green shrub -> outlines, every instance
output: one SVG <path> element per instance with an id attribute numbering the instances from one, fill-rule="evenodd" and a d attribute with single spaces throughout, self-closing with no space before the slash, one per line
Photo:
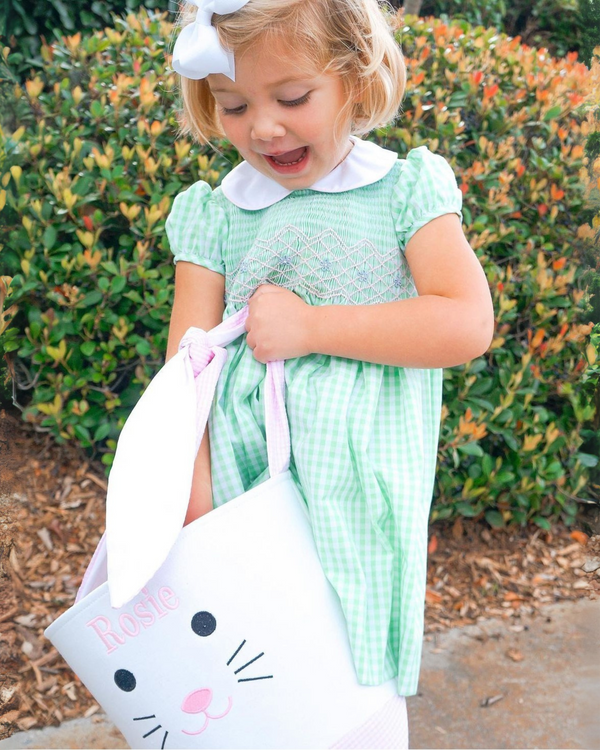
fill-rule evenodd
<path id="1" fill-rule="evenodd" d="M 463 19 L 473 26 L 492 27 L 513 37 L 519 36 L 522 42 L 530 46 L 546 47 L 554 57 L 561 57 L 572 51 L 578 51 L 580 59 L 590 64 L 593 48 L 600 40 L 600 3 L 596 0 L 535 0 L 517 0 L 509 4 L 504 0 L 438 0 L 424 0 L 420 12 L 420 16 L 432 16 L 448 21 Z"/>
<path id="2" fill-rule="evenodd" d="M 437 497 L 433 518 L 484 514 L 490 523 L 523 522 L 532 517 L 540 526 L 548 526 L 547 516 L 562 510 L 563 519 L 571 523 L 576 511 L 575 499 L 587 485 L 589 468 L 597 464 L 597 457 L 581 452 L 581 429 L 594 417 L 594 406 L 581 384 L 595 355 L 592 347 L 589 297 L 582 282 L 580 264 L 589 244 L 577 232 L 586 215 L 579 173 L 584 155 L 580 105 L 591 90 L 588 69 L 572 55 L 561 61 L 491 31 L 469 31 L 465 23 L 447 25 L 422 19 L 402 34 L 402 44 L 409 61 L 413 83 L 404 118 L 407 126 L 390 131 L 387 139 L 397 138 L 399 153 L 427 142 L 452 162 L 464 194 L 465 232 L 486 270 L 496 308 L 496 338 L 487 356 L 446 372 L 445 413 L 441 431 Z"/>
<path id="3" fill-rule="evenodd" d="M 493 525 L 534 522 L 543 527 L 559 515 L 571 523 L 577 507 L 573 499 L 583 490 L 596 457 L 581 452 L 581 431 L 595 414 L 585 389 L 580 388 L 593 356 L 588 297 L 580 282 L 579 259 L 590 243 L 577 232 L 584 219 L 583 188 L 578 177 L 583 157 L 580 105 L 586 92 L 588 70 L 572 55 L 560 61 L 494 32 L 466 24 L 413 19 L 399 32 L 411 79 L 398 125 L 373 134 L 374 139 L 402 154 L 424 143 L 443 154 L 455 168 L 464 197 L 465 232 L 485 268 L 497 311 L 496 339 L 486 356 L 445 371 L 443 416 L 433 517 L 484 516 Z M 163 226 L 174 196 L 199 177 L 215 185 L 239 157 L 226 147 L 218 154 L 175 138 L 174 77 L 164 59 L 172 28 L 163 17 L 143 15 L 116 21 L 116 28 L 42 47 L 45 68 L 23 87 L 14 84 L 13 126 L 0 136 L 0 199 L 5 230 L 0 256 L 4 273 L 13 277 L 7 304 L 16 312 L 1 338 L 21 387 L 32 383 L 23 417 L 53 432 L 58 441 L 76 440 L 110 465 L 118 433 L 143 388 L 163 362 L 173 287 L 173 271 Z"/>
<path id="4" fill-rule="evenodd" d="M 594 51 L 589 80 L 591 94 L 586 103 L 586 121 L 582 124 L 587 136 L 585 144 L 586 159 L 580 174 L 585 190 L 585 204 L 589 211 L 588 223 L 580 227 L 579 234 L 590 242 L 588 254 L 584 260 L 584 279 L 593 297 L 591 317 L 596 324 L 600 323 L 600 45 Z M 585 450 L 593 455 L 600 456 L 600 356 L 593 362 L 593 350 L 597 353 L 600 349 L 600 332 L 593 334 L 591 356 L 592 365 L 584 375 L 582 386 L 589 395 L 589 401 L 595 405 L 594 420 L 582 430 Z M 600 503 L 600 466 L 596 465 L 592 471 L 588 494 L 591 502 Z"/>
<path id="5" fill-rule="evenodd" d="M 78 31 L 95 31 L 113 23 L 113 14 L 124 15 L 129 12 L 134 12 L 143 7 L 149 9 L 166 10 L 168 5 L 170 10 L 176 10 L 176 3 L 163 0 L 122 0 L 118 3 L 114 0 L 95 0 L 91 3 L 83 0 L 76 0 L 69 2 L 62 0 L 3 0 L 0 10 L 0 33 L 16 51 L 25 57 L 34 58 L 39 54 L 42 36 L 51 41 L 58 31 L 58 40 L 61 34 Z"/>

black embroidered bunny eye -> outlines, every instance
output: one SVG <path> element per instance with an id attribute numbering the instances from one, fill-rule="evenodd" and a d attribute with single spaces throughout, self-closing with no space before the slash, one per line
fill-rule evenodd
<path id="1" fill-rule="evenodd" d="M 130 692 L 134 690 L 136 686 L 136 680 L 134 676 L 130 671 L 124 669 L 120 669 L 115 672 L 114 676 L 114 680 L 117 686 L 122 690 L 126 692 Z"/>
<path id="2" fill-rule="evenodd" d="M 211 613 L 204 611 L 198 612 L 193 616 L 191 623 L 192 630 L 198 635 L 204 637 L 211 635 L 216 630 L 216 619 Z"/>

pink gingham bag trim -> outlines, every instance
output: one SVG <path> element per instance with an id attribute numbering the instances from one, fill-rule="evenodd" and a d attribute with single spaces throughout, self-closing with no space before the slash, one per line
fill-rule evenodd
<path id="1" fill-rule="evenodd" d="M 330 750 L 408 750 L 408 725 L 406 703 L 405 697 L 398 695 L 391 699 L 362 725 L 348 733 L 334 744 L 330 746 Z"/>

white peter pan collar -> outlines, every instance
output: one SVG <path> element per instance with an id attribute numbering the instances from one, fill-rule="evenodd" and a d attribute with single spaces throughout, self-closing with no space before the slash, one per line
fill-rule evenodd
<path id="1" fill-rule="evenodd" d="M 391 170 L 399 156 L 394 152 L 383 148 L 372 142 L 361 140 L 354 136 L 349 136 L 355 145 L 346 158 L 333 170 L 308 188 L 315 191 L 336 193 L 354 189 L 375 183 L 382 178 Z M 292 192 L 273 180 L 264 175 L 244 160 L 224 177 L 221 184 L 222 191 L 227 199 L 242 209 L 251 210 L 260 210 L 272 205 L 286 197 Z"/>

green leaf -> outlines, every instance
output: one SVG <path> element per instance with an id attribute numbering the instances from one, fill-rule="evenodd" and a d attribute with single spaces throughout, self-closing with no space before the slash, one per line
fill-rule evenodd
<path id="1" fill-rule="evenodd" d="M 458 446 L 458 451 L 464 454 L 473 456 L 482 457 L 484 453 L 480 445 L 474 442 L 473 442 Z"/>
<path id="2" fill-rule="evenodd" d="M 463 107 L 467 104 L 468 100 L 468 94 L 465 92 L 454 92 L 449 98 L 447 106 L 450 108 Z"/>
<path id="3" fill-rule="evenodd" d="M 137 343 L 135 347 L 137 352 L 142 356 L 149 356 L 152 350 L 149 344 L 146 340 L 142 340 Z"/>
<path id="4" fill-rule="evenodd" d="M 87 307 L 98 304 L 103 298 L 103 294 L 99 291 L 95 290 L 88 293 L 81 301 L 77 306 Z"/>
<path id="5" fill-rule="evenodd" d="M 485 518 L 488 523 L 495 528 L 504 528 L 505 524 L 504 518 L 500 512 L 495 510 L 489 510 L 485 512 Z"/>
<path id="6" fill-rule="evenodd" d="M 99 100 L 95 99 L 92 103 L 90 109 L 92 115 L 96 118 L 102 117 L 103 113 L 103 109 L 102 105 Z"/>
<path id="7" fill-rule="evenodd" d="M 73 21 L 65 4 L 60 0 L 49 0 L 54 7 L 57 11 L 60 17 L 61 25 L 69 31 L 73 31 L 75 27 Z"/>
<path id="8" fill-rule="evenodd" d="M 113 261 L 105 261 L 100 263 L 100 266 L 108 272 L 114 275 L 118 275 L 119 271 L 116 265 Z"/>
<path id="9" fill-rule="evenodd" d="M 122 276 L 114 276 L 111 282 L 110 289 L 112 294 L 120 294 L 125 287 L 127 283 L 127 279 Z"/>
<path id="10" fill-rule="evenodd" d="M 103 441 L 110 433 L 111 429 L 111 425 L 107 422 L 102 422 L 97 428 L 94 433 L 94 442 Z"/>
<path id="11" fill-rule="evenodd" d="M 71 189 L 73 194 L 80 196 L 86 196 L 88 199 L 87 203 L 92 197 L 92 192 L 95 185 L 94 179 L 88 175 L 84 175 L 75 183 Z M 98 104 L 101 107 L 96 100 L 92 105 L 92 110 L 94 104 Z"/>
<path id="12" fill-rule="evenodd" d="M 54 226 L 49 225 L 45 229 L 43 233 L 42 240 L 44 246 L 49 250 L 53 248 L 56 242 L 57 236 L 57 231 Z"/>
<path id="13" fill-rule="evenodd" d="M 511 483 L 515 481 L 515 473 L 505 470 L 503 470 L 496 475 L 496 482 L 498 483 L 507 484 Z"/>
<path id="14" fill-rule="evenodd" d="M 584 452 L 579 452 L 574 455 L 584 467 L 592 468 L 598 465 L 598 457 L 591 454 L 583 453 Z"/>
<path id="15" fill-rule="evenodd" d="M 551 531 L 552 528 L 550 522 L 545 518 L 541 516 L 537 515 L 532 518 L 533 522 L 539 527 L 545 530 Z"/>
<path id="16" fill-rule="evenodd" d="M 485 370 L 489 367 L 487 360 L 483 357 L 480 357 L 471 361 L 469 365 L 469 372 L 473 374 L 477 374 Z"/>
<path id="17" fill-rule="evenodd" d="M 96 347 L 95 343 L 91 341 L 87 341 L 82 343 L 80 347 L 80 351 L 87 357 L 91 356 L 94 352 Z"/>
<path id="18" fill-rule="evenodd" d="M 80 424 L 74 424 L 74 431 L 77 436 L 85 442 L 91 442 L 91 436 L 89 430 L 85 427 Z"/>
<path id="19" fill-rule="evenodd" d="M 554 119 L 560 115 L 562 111 L 562 107 L 560 105 L 556 105 L 546 112 L 543 119 L 544 122 Z"/>

